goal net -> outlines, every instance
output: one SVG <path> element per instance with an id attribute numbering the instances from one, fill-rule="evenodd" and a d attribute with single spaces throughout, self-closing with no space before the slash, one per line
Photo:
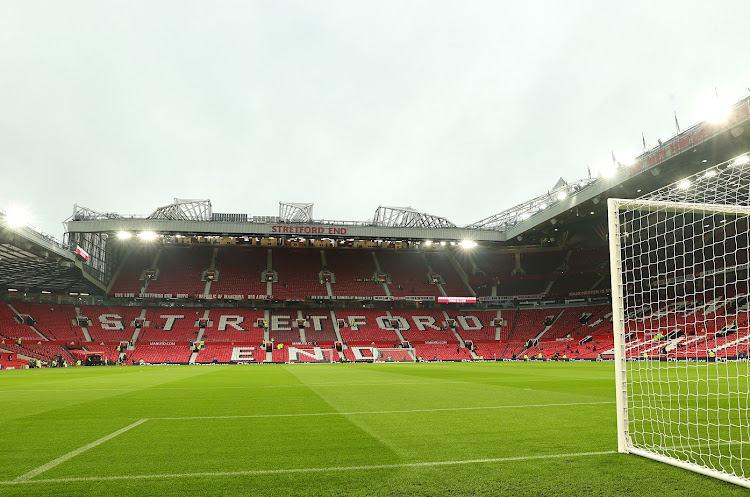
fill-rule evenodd
<path id="1" fill-rule="evenodd" d="M 750 165 L 746 154 L 634 200 L 609 199 L 609 223 L 618 415 L 618 449 L 655 459 L 750 488 L 750 371 L 747 360 L 750 349 L 749 258 L 750 184 Z"/>
<path id="2" fill-rule="evenodd" d="M 416 357 L 415 352 L 413 348 L 373 348 L 373 362 L 416 362 Z"/>

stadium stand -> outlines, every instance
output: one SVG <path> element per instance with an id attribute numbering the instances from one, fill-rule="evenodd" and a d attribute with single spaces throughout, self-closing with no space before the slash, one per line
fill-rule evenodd
<path id="1" fill-rule="evenodd" d="M 30 316 L 35 322 L 34 327 L 46 337 L 50 340 L 77 341 L 85 339 L 79 327 L 74 324 L 76 316 L 75 308 L 72 306 L 49 304 L 19 303 L 14 304 L 15 309 L 21 314 Z"/>
<path id="2" fill-rule="evenodd" d="M 146 314 L 147 323 L 141 330 L 138 339 L 139 342 L 153 341 L 154 342 L 162 341 L 173 342 L 192 342 L 196 340 L 199 330 L 198 321 L 204 316 L 204 309 L 188 308 L 148 308 Z"/>
<path id="3" fill-rule="evenodd" d="M 113 285 L 108 293 L 111 295 L 122 294 L 129 294 L 138 295 L 143 284 L 142 274 L 145 269 L 149 268 L 153 261 L 156 253 L 156 249 L 151 247 L 137 247 L 125 260 Z"/>
<path id="4" fill-rule="evenodd" d="M 425 257 L 432 272 L 436 273 L 443 279 L 441 285 L 448 296 L 467 296 L 471 294 L 462 280 L 461 277 L 451 261 L 451 254 L 442 251 L 440 252 L 425 252 Z"/>
<path id="5" fill-rule="evenodd" d="M 268 249 L 263 248 L 225 247 L 218 250 L 216 262 L 216 267 L 219 275 L 218 279 L 211 283 L 210 292 L 214 295 L 266 295 L 266 281 L 261 277 L 266 267 Z"/>
<path id="6" fill-rule="evenodd" d="M 378 344 L 384 344 L 388 347 L 401 342 L 399 335 L 396 331 L 381 328 L 378 324 L 377 319 L 382 317 L 381 321 L 388 318 L 386 311 L 366 309 L 344 309 L 335 311 L 336 318 L 344 321 L 344 326 L 341 330 L 342 339 L 349 344 L 363 344 L 368 345 L 372 343 Z"/>
<path id="7" fill-rule="evenodd" d="M 315 310 L 306 310 L 298 312 L 307 323 L 306 327 L 304 328 L 305 340 L 308 343 L 316 343 L 333 342 L 338 340 L 332 320 L 330 312 Z"/>
<path id="8" fill-rule="evenodd" d="M 132 338 L 135 329 L 134 322 L 140 315 L 142 311 L 142 307 L 112 307 L 90 306 L 81 306 L 81 315 L 89 320 L 87 328 L 93 342 L 129 342 Z"/>
<path id="9" fill-rule="evenodd" d="M 382 270 L 388 274 L 391 281 L 388 286 L 392 295 L 397 296 L 438 296 L 442 295 L 437 285 L 428 282 L 428 269 L 421 253 L 411 251 L 407 252 L 381 251 L 376 254 Z"/>
<path id="10" fill-rule="evenodd" d="M 263 320 L 265 314 L 263 310 L 259 310 L 236 308 L 227 309 L 219 308 L 215 308 L 210 311 L 208 325 L 205 329 L 202 339 L 207 343 L 212 342 L 230 342 L 260 344 L 264 338 L 264 329 L 256 324 Z"/>
<path id="11" fill-rule="evenodd" d="M 142 360 L 146 363 L 151 364 L 176 363 L 187 363 L 192 355 L 192 350 L 187 344 L 175 345 L 158 345 L 136 344 L 135 350 L 127 354 L 137 362 Z"/>
<path id="12" fill-rule="evenodd" d="M 298 324 L 297 325 L 298 314 L 296 311 L 288 310 L 275 310 L 270 313 L 270 319 L 268 323 L 269 329 L 268 331 L 270 340 L 276 343 L 283 343 L 287 344 L 296 343 L 301 343 L 301 337 Z"/>
<path id="13" fill-rule="evenodd" d="M 201 281 L 203 271 L 209 267 L 212 254 L 212 248 L 207 246 L 170 246 L 164 248 L 157 263 L 158 277 L 148 284 L 146 293 L 153 294 L 178 295 L 188 295 L 193 296 L 203 294 L 206 282 Z"/>
<path id="14" fill-rule="evenodd" d="M 29 326 L 20 322 L 20 318 L 12 309 L 9 304 L 2 303 L 0 306 L 0 337 L 13 341 L 19 339 L 28 340 L 39 340 L 43 338 Z"/>
<path id="15" fill-rule="evenodd" d="M 457 330 L 462 339 L 476 341 L 488 341 L 495 340 L 496 331 L 496 327 L 491 324 L 495 320 L 497 315 L 497 311 L 474 311 L 453 313 L 449 311 L 448 313 L 451 319 L 454 319 L 457 326 Z M 502 311 L 503 319 L 505 319 L 506 311 Z"/>
<path id="16" fill-rule="evenodd" d="M 277 248 L 272 252 L 273 262 L 273 269 L 277 271 L 278 281 L 274 282 L 272 292 L 275 297 L 303 300 L 308 299 L 312 296 L 327 295 L 326 286 L 321 282 L 320 275 L 322 264 L 320 250 L 307 248 L 303 249 Z"/>
<path id="17" fill-rule="evenodd" d="M 382 296 L 386 294 L 382 283 L 374 279 L 377 272 L 373 257 L 373 252 L 368 250 L 346 249 L 330 249 L 325 251 L 326 267 L 335 275 L 335 283 L 330 284 L 334 295 L 351 296 Z"/>

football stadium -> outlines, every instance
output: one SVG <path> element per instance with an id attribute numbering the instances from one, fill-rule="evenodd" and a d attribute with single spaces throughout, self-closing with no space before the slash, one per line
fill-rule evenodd
<path id="1" fill-rule="evenodd" d="M 259 216 L 214 211 L 211 200 L 177 199 L 142 216 L 75 207 L 61 241 L 36 230 L 20 212 L 0 212 L 0 376 L 2 432 L 0 486 L 1 495 L 716 495 L 745 495 L 750 484 L 750 313 L 750 240 L 750 99 L 738 101 L 720 120 L 700 122 L 624 164 L 613 156 L 611 169 L 578 181 L 558 183 L 535 198 L 465 226 L 409 207 L 379 206 L 366 221 L 317 220 L 309 203 L 280 202 L 278 215 Z"/>

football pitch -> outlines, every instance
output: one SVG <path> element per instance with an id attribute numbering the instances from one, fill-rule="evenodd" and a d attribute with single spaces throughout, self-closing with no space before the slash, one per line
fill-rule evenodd
<path id="1" fill-rule="evenodd" d="M 613 363 L 431 363 L 427 364 L 306 364 L 293 365 L 124 367 L 5 371 L 0 374 L 0 495 L 228 495 L 450 495 L 711 496 L 748 495 L 746 489 L 640 457 L 616 453 Z"/>

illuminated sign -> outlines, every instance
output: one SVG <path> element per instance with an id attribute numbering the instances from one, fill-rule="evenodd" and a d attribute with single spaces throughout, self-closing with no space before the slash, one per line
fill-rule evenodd
<path id="1" fill-rule="evenodd" d="M 476 303 L 477 301 L 476 297 L 438 297 L 437 300 L 440 303 Z"/>

